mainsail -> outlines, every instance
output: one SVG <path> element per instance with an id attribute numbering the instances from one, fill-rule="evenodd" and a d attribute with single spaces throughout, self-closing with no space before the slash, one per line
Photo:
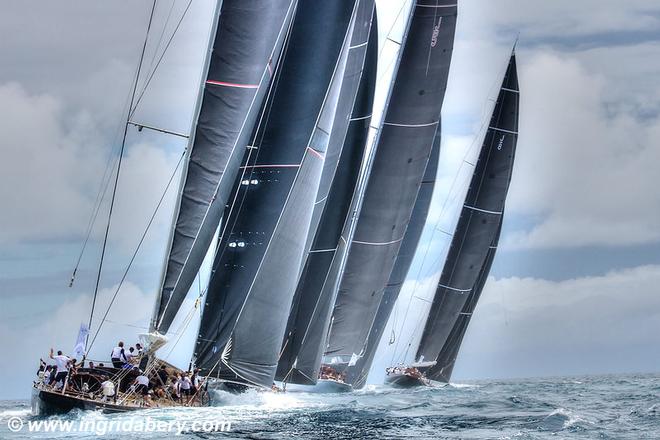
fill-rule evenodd
<path id="1" fill-rule="evenodd" d="M 271 81 L 273 66 L 277 64 L 286 33 L 295 11 L 297 0 L 274 0 L 266 2 L 255 0 L 224 0 L 218 12 L 208 59 L 208 68 L 199 105 L 194 133 L 191 137 L 187 167 L 182 179 L 177 211 L 164 270 L 161 290 L 151 325 L 152 329 L 163 333 L 167 332 L 192 284 L 212 240 L 225 208 L 258 115 Z"/>
<path id="2" fill-rule="evenodd" d="M 439 128 L 440 116 L 448 75 L 456 23 L 457 7 L 455 0 L 418 0 L 414 6 L 398 69 L 379 136 L 359 216 L 339 289 L 326 356 L 326 362 L 352 365 L 356 357 L 365 357 L 367 341 L 409 223 L 431 152 L 436 132 Z M 360 381 L 349 374 L 348 381 L 359 385 Z"/>
<path id="3" fill-rule="evenodd" d="M 343 118 L 337 121 L 331 135 L 330 144 L 310 230 L 312 241 L 296 291 L 280 359 L 276 378 L 290 383 L 312 384 L 316 382 L 331 312 L 335 297 L 332 290 L 324 288 L 330 266 L 336 254 L 343 228 L 348 216 L 364 154 L 371 117 L 376 78 L 378 40 L 374 1 L 368 0 L 359 3 L 351 45 L 339 108 L 346 106 L 346 110 L 353 109 L 349 120 L 345 118 L 345 113 L 337 114 Z"/>
<path id="4" fill-rule="evenodd" d="M 518 119 L 519 93 L 515 53 L 511 57 L 479 156 L 442 273 L 416 356 L 417 361 L 437 361 L 425 374 L 431 379 L 448 381 L 459 346 L 470 316 L 480 295 L 493 260 L 502 224 L 505 201 L 511 178 L 518 135 Z"/>
<path id="5" fill-rule="evenodd" d="M 435 135 L 429 159 L 406 232 L 397 256 L 395 264 L 387 284 L 370 332 L 365 348 L 365 354 L 356 363 L 355 367 L 348 370 L 348 379 L 352 381 L 355 387 L 363 386 L 368 374 L 382 336 L 409 270 L 425 225 L 430 207 L 437 174 L 441 142 L 441 131 L 440 126 Z"/>
<path id="6" fill-rule="evenodd" d="M 195 353 L 197 364 L 203 372 L 225 380 L 270 388 L 274 375 L 288 315 L 299 274 L 330 133 L 332 129 L 347 61 L 356 0 L 325 2 L 302 0 L 299 4 L 281 65 L 277 72 L 271 97 L 265 109 L 265 118 L 235 186 L 233 201 L 226 211 L 222 234 L 214 263 L 214 271 L 209 286 Z"/>

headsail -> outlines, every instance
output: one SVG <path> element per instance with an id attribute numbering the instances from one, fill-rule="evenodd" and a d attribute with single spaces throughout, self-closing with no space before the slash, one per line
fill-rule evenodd
<path id="1" fill-rule="evenodd" d="M 365 356 L 367 340 L 409 222 L 431 151 L 435 134 L 438 128 L 451 57 L 456 23 L 457 6 L 455 0 L 419 0 L 415 4 L 399 67 L 377 143 L 375 154 L 355 232 L 347 259 L 334 312 L 334 320 L 326 356 L 328 360 L 334 358 L 345 364 L 354 355 Z"/>
<path id="2" fill-rule="evenodd" d="M 378 42 L 374 0 L 361 0 L 358 7 L 347 67 L 343 87 L 340 108 L 345 106 L 332 131 L 329 149 L 315 206 L 315 217 L 310 228 L 312 241 L 296 291 L 280 359 L 276 379 L 291 383 L 312 384 L 316 382 L 335 296 L 331 289 L 323 289 L 330 266 L 336 254 L 344 224 L 347 220 L 351 203 L 355 190 L 365 150 L 375 90 Z M 346 113 L 352 108 L 350 119 L 346 119 Z"/>
<path id="3" fill-rule="evenodd" d="M 318 189 L 329 136 L 331 132 L 347 60 L 355 1 L 318 2 L 313 0 L 301 0 L 299 4 L 282 63 L 276 74 L 275 86 L 265 112 L 265 121 L 259 132 L 258 141 L 243 167 L 243 173 L 236 182 L 237 191 L 225 217 L 225 231 L 219 243 L 196 348 L 196 363 L 206 374 L 251 385 L 269 387 L 273 379 L 290 307 L 301 265 L 316 194 Z"/>
<path id="4" fill-rule="evenodd" d="M 151 327 L 162 333 L 167 332 L 192 284 L 211 242 L 224 210 L 258 114 L 270 84 L 273 66 L 277 63 L 285 35 L 295 10 L 296 0 L 276 0 L 265 2 L 257 0 L 224 0 L 216 20 L 217 25 L 210 48 L 208 70 L 203 87 L 194 134 L 191 138 L 187 168 L 182 179 L 177 211 L 164 270 L 162 285 Z"/>
<path id="5" fill-rule="evenodd" d="M 472 313 L 488 274 L 500 233 L 506 197 L 511 179 L 518 135 L 518 119 L 519 93 L 515 54 L 512 54 L 499 94 L 452 241 L 416 356 L 418 360 L 448 359 L 431 367 L 426 374 L 429 379 L 448 380 L 453 366 L 452 351 L 457 353 L 462 335 L 460 329 L 454 330 L 459 318 L 466 327 L 470 317 L 462 313 Z"/>

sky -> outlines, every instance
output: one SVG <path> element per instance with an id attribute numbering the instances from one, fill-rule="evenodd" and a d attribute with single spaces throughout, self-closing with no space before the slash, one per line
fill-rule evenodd
<path id="1" fill-rule="evenodd" d="M 438 231 L 451 230 L 471 171 L 466 162 L 475 156 L 516 35 L 521 94 L 520 135 L 501 244 L 489 279 L 466 336 L 453 380 L 580 374 L 657 371 L 660 360 L 660 195 L 655 184 L 660 154 L 660 6 L 652 0 L 619 2 L 608 0 L 459 0 L 459 18 L 449 84 L 443 110 L 443 142 L 438 182 L 428 223 L 391 324 L 403 342 L 415 339 L 419 320 L 401 324 L 411 297 L 430 297 L 438 278 L 448 240 Z M 143 41 L 151 1 L 46 2 L 7 0 L 0 18 L 0 134 L 0 335 L 13 360 L 0 368 L 5 379 L 0 398 L 26 398 L 39 356 L 47 356 L 50 346 L 70 352 L 80 323 L 88 319 L 108 204 L 104 200 L 72 288 L 68 286 L 108 163 L 114 164 L 132 79 Z M 184 142 L 168 136 L 130 129 L 128 135 L 97 310 L 104 311 L 185 147 Z M 189 132 L 211 20 L 212 0 L 194 0 L 132 118 L 137 121 L 179 132 Z M 131 342 L 147 325 L 157 287 L 175 198 L 169 190 L 104 326 L 90 356 L 104 358 L 117 337 Z M 145 59 L 149 67 L 155 65 L 185 8 L 187 1 L 159 1 Z M 382 40 L 401 7 L 401 0 L 378 0 Z M 384 341 L 369 380 L 378 384 L 383 367 L 400 357 Z M 184 359 L 189 332 L 174 338 Z M 91 328 L 94 333 L 100 322 L 98 313 Z M 183 308 L 196 314 L 190 300 Z"/>

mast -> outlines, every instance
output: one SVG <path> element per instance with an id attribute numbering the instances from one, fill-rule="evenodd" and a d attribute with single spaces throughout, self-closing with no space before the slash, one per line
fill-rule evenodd
<path id="1" fill-rule="evenodd" d="M 515 54 L 512 53 L 499 94 L 452 240 L 448 254 L 416 355 L 417 362 L 435 360 L 436 364 L 425 373 L 429 379 L 449 381 L 454 361 L 464 332 L 472 312 L 481 293 L 493 260 L 501 229 L 506 197 L 511 179 L 518 136 L 519 92 Z"/>
<path id="2" fill-rule="evenodd" d="M 196 361 L 203 372 L 224 380 L 255 386 L 270 387 L 274 376 L 287 319 L 301 266 L 316 196 L 336 112 L 347 60 L 356 1 L 317 2 L 313 0 L 301 0 L 299 4 L 281 64 L 277 67 L 275 85 L 265 109 L 263 124 L 259 126 L 253 150 L 242 166 L 242 175 L 237 179 L 232 203 L 226 210 L 224 232 L 217 251 L 196 347 Z"/>
<path id="3" fill-rule="evenodd" d="M 400 64 L 379 136 L 358 219 L 343 273 L 334 312 L 335 321 L 325 355 L 327 360 L 337 359 L 339 365 L 345 365 L 348 383 L 360 385 L 358 372 L 351 368 L 351 358 L 365 357 L 368 338 L 409 222 L 426 168 L 439 122 L 451 57 L 456 22 L 457 6 L 455 0 L 434 1 L 418 0 L 414 6 L 408 33 L 403 46 Z"/>
<path id="4" fill-rule="evenodd" d="M 344 110 L 339 112 L 333 129 L 312 219 L 309 238 L 304 267 L 296 291 L 275 379 L 290 383 L 314 384 L 316 380 L 325 343 L 334 297 L 329 289 L 323 289 L 333 258 L 336 253 L 343 227 L 348 220 L 349 211 L 363 159 L 371 117 L 376 78 L 378 39 L 374 0 L 360 0 L 356 15 L 356 23 L 351 42 L 339 107 Z M 349 118 L 345 117 L 352 110 Z"/>
<path id="5" fill-rule="evenodd" d="M 156 303 L 150 329 L 164 333 L 168 331 L 197 274 L 219 224 L 248 145 L 250 137 L 272 79 L 272 67 L 277 64 L 286 33 L 295 11 L 297 0 L 274 0 L 267 2 L 256 0 L 218 0 L 215 15 L 215 22 L 207 57 L 205 79 L 201 86 L 196 115 L 193 120 L 195 126 L 189 142 L 189 151 L 181 187 L 162 278 L 162 284 Z"/>

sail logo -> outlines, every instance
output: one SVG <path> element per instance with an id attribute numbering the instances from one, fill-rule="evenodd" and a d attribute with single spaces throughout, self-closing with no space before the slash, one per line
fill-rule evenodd
<path id="1" fill-rule="evenodd" d="M 436 46 L 440 29 L 442 19 L 441 17 L 437 25 L 435 26 L 434 27 L 432 35 L 431 44 L 431 46 L 432 48 Z"/>
<path id="2" fill-rule="evenodd" d="M 501 139 L 499 141 L 497 148 L 498 151 L 501 151 L 503 147 L 503 145 L 505 138 L 506 135 L 502 135 Z"/>

